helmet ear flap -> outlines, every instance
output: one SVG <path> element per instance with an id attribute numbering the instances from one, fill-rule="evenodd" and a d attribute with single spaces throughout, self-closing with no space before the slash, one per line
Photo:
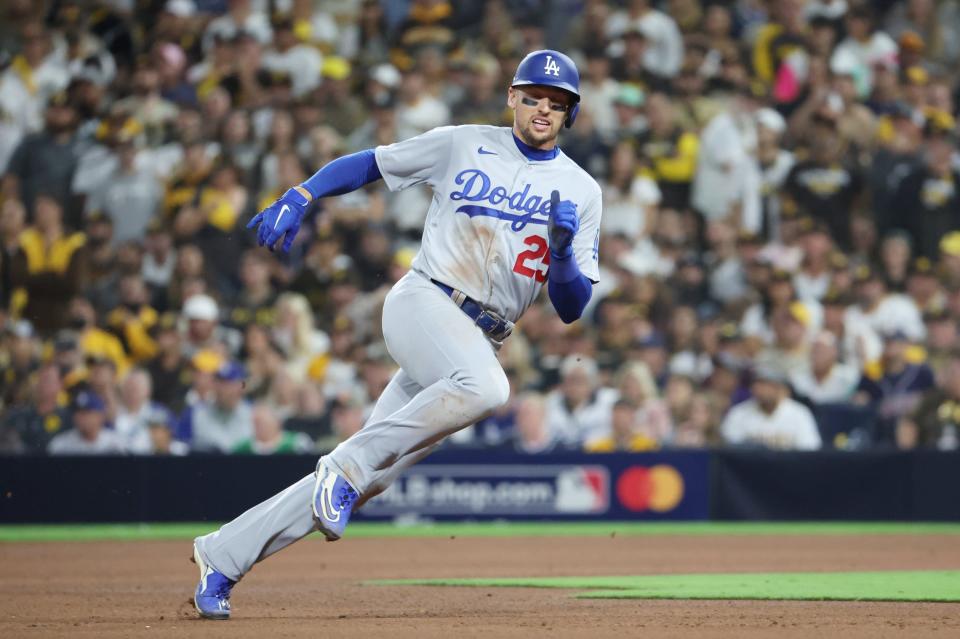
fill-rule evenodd
<path id="1" fill-rule="evenodd" d="M 566 128 L 571 128 L 576 118 L 579 111 L 580 105 L 579 101 L 570 108 L 564 123 Z"/>

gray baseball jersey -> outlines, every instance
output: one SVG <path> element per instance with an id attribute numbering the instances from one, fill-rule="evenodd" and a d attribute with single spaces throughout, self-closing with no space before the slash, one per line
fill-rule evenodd
<path id="1" fill-rule="evenodd" d="M 548 212 L 551 190 L 558 190 L 561 199 L 575 202 L 581 225 L 572 245 L 581 272 L 594 282 L 598 281 L 598 248 L 601 213 L 601 192 L 597 182 L 561 151 L 551 160 L 528 159 L 518 148 L 510 128 L 476 125 L 440 127 L 408 140 L 376 148 L 376 161 L 388 188 L 394 191 L 425 183 L 435 192 L 425 221 L 422 246 L 413 263 L 413 269 L 459 290 L 510 320 L 515 322 L 536 298 L 546 279 L 549 257 L 547 234 Z"/>

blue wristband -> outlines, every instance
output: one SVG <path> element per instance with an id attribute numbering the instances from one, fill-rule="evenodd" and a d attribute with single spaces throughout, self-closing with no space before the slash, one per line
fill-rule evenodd
<path id="1" fill-rule="evenodd" d="M 566 283 L 574 280 L 581 275 L 581 271 L 573 254 L 572 247 L 567 246 L 566 256 L 558 255 L 551 250 L 551 260 L 548 272 L 549 281 L 560 283 Z"/>
<path id="2" fill-rule="evenodd" d="M 566 257 L 558 257 L 551 252 L 551 261 L 548 273 L 548 293 L 553 305 L 563 322 L 570 323 L 580 318 L 584 309 L 592 296 L 592 284 L 588 278 L 582 274 L 571 249 Z"/>

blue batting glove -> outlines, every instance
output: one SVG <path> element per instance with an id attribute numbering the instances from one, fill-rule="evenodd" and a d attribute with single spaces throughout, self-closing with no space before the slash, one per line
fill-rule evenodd
<path id="1" fill-rule="evenodd" d="M 572 242 L 579 228 L 579 219 L 577 215 L 577 206 L 574 202 L 567 200 L 560 201 L 559 191 L 555 190 L 551 193 L 550 213 L 549 217 L 548 230 L 551 256 L 561 259 L 569 257 L 572 253 Z"/>
<path id="2" fill-rule="evenodd" d="M 289 189 L 275 202 L 252 218 L 246 228 L 250 229 L 257 228 L 258 246 L 267 246 L 272 252 L 277 241 L 283 238 L 282 251 L 288 252 L 300 228 L 302 220 L 311 201 L 308 197 L 309 193 L 302 187 L 297 186 Z"/>

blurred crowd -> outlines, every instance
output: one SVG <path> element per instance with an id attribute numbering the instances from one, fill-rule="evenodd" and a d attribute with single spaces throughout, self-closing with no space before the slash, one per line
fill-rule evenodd
<path id="1" fill-rule="evenodd" d="M 960 162 L 957 121 L 960 50 L 960 4 L 954 0 L 489 0 L 7 0 L 0 10 L 0 317 L 0 452 L 33 454 L 214 452 L 260 454 L 328 450 L 360 428 L 395 369 L 380 335 L 379 313 L 387 289 L 410 268 L 431 196 L 424 188 L 389 194 L 382 184 L 320 202 L 288 256 L 258 249 L 244 226 L 253 214 L 332 159 L 448 124 L 512 122 L 504 94 L 517 64 L 527 52 L 548 46 L 569 52 L 581 68 L 582 111 L 559 145 L 602 185 L 601 278 L 582 321 L 565 326 L 543 295 L 498 353 L 512 383 L 512 400 L 500 412 L 452 437 L 447 445 L 539 452 L 570 448 L 601 452 L 732 445 L 789 449 L 960 446 Z"/>

